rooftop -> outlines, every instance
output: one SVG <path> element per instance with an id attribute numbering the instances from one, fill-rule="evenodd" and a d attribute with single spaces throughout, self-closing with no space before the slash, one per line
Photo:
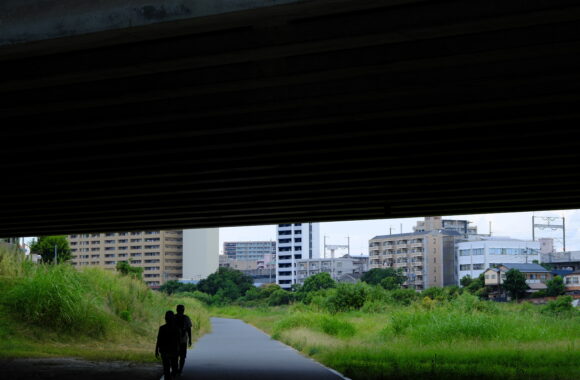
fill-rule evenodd
<path id="1" fill-rule="evenodd" d="M 541 266 L 541 265 L 533 263 L 504 263 L 500 264 L 502 265 L 509 269 L 516 269 L 520 271 L 521 272 L 541 272 L 550 273 L 550 271 Z"/>

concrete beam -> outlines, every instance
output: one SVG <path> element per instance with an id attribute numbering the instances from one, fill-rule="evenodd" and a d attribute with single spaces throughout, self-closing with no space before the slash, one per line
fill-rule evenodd
<path id="1" fill-rule="evenodd" d="M 134 27 L 217 15 L 247 10 L 263 8 L 286 4 L 310 2 L 314 0 L 123 0 L 7 0 L 0 2 L 0 47 L 31 42 Z"/>

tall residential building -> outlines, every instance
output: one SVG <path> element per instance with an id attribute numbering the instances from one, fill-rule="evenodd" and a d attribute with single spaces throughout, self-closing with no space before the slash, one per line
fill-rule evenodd
<path id="1" fill-rule="evenodd" d="M 276 276 L 276 283 L 284 289 L 290 289 L 292 285 L 297 283 L 297 275 L 296 260 L 307 259 L 315 259 L 320 257 L 319 223 L 295 223 L 293 224 L 279 224 L 277 228 L 277 256 L 276 261 L 277 265 Z"/>
<path id="2" fill-rule="evenodd" d="M 465 239 L 471 234 L 477 234 L 477 228 L 470 226 L 468 221 L 443 220 L 439 217 L 426 217 L 424 221 L 418 221 L 413 233 L 408 233 L 374 236 L 369 242 L 370 268 L 388 268 L 401 269 L 407 278 L 404 285 L 410 288 L 421 290 L 436 286 L 455 285 L 457 282 L 455 244 Z"/>
<path id="3" fill-rule="evenodd" d="M 477 226 L 471 226 L 469 221 L 465 220 L 461 220 L 443 219 L 439 216 L 434 216 L 432 217 L 426 217 L 424 221 L 418 221 L 416 225 L 413 229 L 416 232 L 420 232 L 436 230 L 441 229 L 449 231 L 455 231 L 461 234 L 468 235 L 477 235 Z"/>
<path id="4" fill-rule="evenodd" d="M 165 231 L 142 231 L 74 234 L 67 237 L 72 250 L 72 264 L 77 267 L 95 266 L 110 270 L 115 270 L 118 261 L 128 261 L 131 265 L 144 268 L 143 279 L 149 286 L 156 287 L 161 285 L 170 280 L 177 280 L 184 279 L 198 281 L 215 272 L 218 268 L 219 242 L 219 229 L 215 228 L 205 229 L 171 230 Z"/>
<path id="5" fill-rule="evenodd" d="M 541 259 L 540 250 L 540 242 L 513 239 L 508 237 L 477 236 L 457 244 L 457 251 L 458 259 L 457 261 L 458 285 L 461 278 L 468 275 L 472 278 L 476 278 L 487 269 L 498 265 L 502 263 L 508 263 L 531 264 L 535 261 L 539 263 Z"/>
<path id="6" fill-rule="evenodd" d="M 182 280 L 197 281 L 204 279 L 218 270 L 219 264 L 219 228 L 209 228 L 207 229 L 188 229 L 183 231 L 183 265 Z"/>
<path id="7" fill-rule="evenodd" d="M 276 242 L 268 241 L 241 241 L 239 242 L 223 242 L 223 253 L 226 258 L 243 261 L 254 261 L 263 260 L 266 255 L 276 255 Z"/>
<path id="8" fill-rule="evenodd" d="M 164 231 L 156 230 L 154 231 L 145 231 L 71 234 L 68 238 L 72 253 L 72 265 L 80 268 L 88 266 L 94 266 L 115 271 L 117 262 L 122 261 L 128 261 L 131 265 L 144 268 L 143 279 L 149 286 L 159 286 L 169 280 L 177 280 L 182 277 L 183 263 L 183 232 L 179 230 Z"/>

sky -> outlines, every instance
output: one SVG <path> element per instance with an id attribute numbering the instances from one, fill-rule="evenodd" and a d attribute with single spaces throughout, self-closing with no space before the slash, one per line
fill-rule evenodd
<path id="1" fill-rule="evenodd" d="M 564 217 L 566 226 L 566 250 L 580 250 L 580 210 L 555 210 L 553 211 L 506 213 L 444 216 L 444 219 L 451 219 L 470 220 L 478 229 L 478 233 L 488 234 L 490 221 L 493 236 L 507 236 L 513 238 L 525 240 L 532 240 L 532 216 Z M 384 219 L 320 223 L 320 249 L 322 253 L 323 237 L 326 236 L 327 244 L 346 245 L 348 235 L 350 239 L 351 254 L 360 255 L 368 255 L 368 241 L 375 236 L 389 234 L 389 228 L 393 234 L 403 232 L 412 232 L 416 222 L 425 218 L 404 218 L 402 219 Z M 261 241 L 276 240 L 276 225 L 267 225 L 263 226 L 237 227 L 220 228 L 220 255 L 223 250 L 223 241 L 244 241 L 257 240 Z M 562 251 L 561 230 L 542 230 L 536 229 L 536 237 L 551 237 L 561 240 L 554 243 L 557 251 Z M 536 218 L 536 223 L 543 222 Z M 337 256 L 343 251 L 336 251 Z"/>

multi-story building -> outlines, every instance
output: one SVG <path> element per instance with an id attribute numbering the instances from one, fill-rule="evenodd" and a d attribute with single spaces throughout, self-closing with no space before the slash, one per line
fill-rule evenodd
<path id="1" fill-rule="evenodd" d="M 252 270 L 275 269 L 275 253 L 261 255 L 261 259 L 252 260 L 244 259 L 238 259 L 225 255 L 219 255 L 219 267 L 226 267 L 243 271 Z"/>
<path id="2" fill-rule="evenodd" d="M 146 231 L 95 233 L 73 234 L 67 236 L 72 252 L 72 265 L 80 268 L 88 266 L 95 266 L 110 270 L 115 270 L 117 262 L 122 261 L 130 262 L 131 266 L 143 267 L 143 280 L 150 286 L 159 286 L 169 280 L 177 280 L 182 277 L 183 267 L 183 232 L 179 230 L 157 231 Z"/>
<path id="3" fill-rule="evenodd" d="M 326 272 L 337 282 L 344 274 L 362 274 L 368 270 L 368 257 L 346 257 L 349 255 L 345 255 L 345 257 L 339 258 L 333 258 L 303 259 L 296 260 L 296 279 L 298 284 L 303 284 L 306 278 L 319 273 Z"/>
<path id="4" fill-rule="evenodd" d="M 448 229 L 444 229 L 441 217 L 426 217 L 424 221 L 418 222 L 412 233 L 395 234 L 376 236 L 369 240 L 370 268 L 388 268 L 401 269 L 408 279 L 404 285 L 410 288 L 421 290 L 436 286 L 454 285 L 457 281 L 455 267 L 455 244 L 470 235 L 478 233 L 476 227 L 468 226 L 470 222 L 447 220 Z"/>
<path id="5" fill-rule="evenodd" d="M 507 237 L 473 236 L 469 240 L 457 243 L 457 261 L 458 285 L 460 279 L 468 275 L 472 278 L 476 278 L 488 268 L 504 263 L 516 263 L 523 264 L 536 262 L 537 263 L 541 261 L 540 250 L 540 242 L 514 239 Z"/>
<path id="6" fill-rule="evenodd" d="M 319 223 L 296 223 L 292 224 L 279 224 L 277 228 L 277 252 L 276 263 L 277 267 L 276 274 L 276 283 L 284 289 L 290 289 L 293 284 L 297 283 L 296 260 L 307 259 L 316 259 L 320 257 L 319 227 Z"/>
<path id="7" fill-rule="evenodd" d="M 465 220 L 461 220 L 443 219 L 440 217 L 436 216 L 434 217 L 426 217 L 424 221 L 418 221 L 415 227 L 413 227 L 414 232 L 421 232 L 430 231 L 434 230 L 441 229 L 448 231 L 455 231 L 461 234 L 468 236 L 477 234 L 477 226 L 472 226 L 469 221 Z"/>
<path id="8" fill-rule="evenodd" d="M 276 255 L 276 242 L 268 241 L 241 241 L 239 242 L 223 242 L 223 252 L 228 258 L 243 261 L 252 261 L 263 260 L 266 255 Z"/>

